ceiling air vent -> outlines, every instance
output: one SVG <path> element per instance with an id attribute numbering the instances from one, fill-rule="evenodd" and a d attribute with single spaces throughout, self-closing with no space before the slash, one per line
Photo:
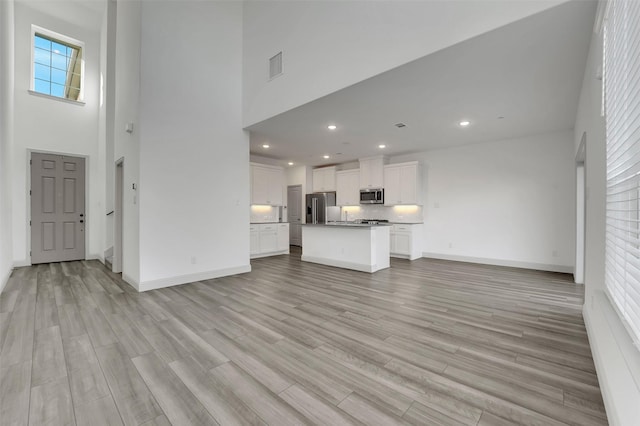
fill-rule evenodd
<path id="1" fill-rule="evenodd" d="M 275 55 L 269 59 L 269 78 L 272 79 L 282 74 L 283 73 L 282 58 L 282 52 L 280 52 Z"/>
<path id="2" fill-rule="evenodd" d="M 402 123 L 396 123 L 395 126 L 399 128 L 407 127 L 406 126 L 406 124 Z"/>

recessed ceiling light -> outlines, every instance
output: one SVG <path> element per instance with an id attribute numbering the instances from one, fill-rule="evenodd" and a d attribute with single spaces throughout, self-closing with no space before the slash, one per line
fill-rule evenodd
<path id="1" fill-rule="evenodd" d="M 290 166 L 294 165 L 294 163 L 292 162 L 288 162 L 289 167 Z"/>
<path id="2" fill-rule="evenodd" d="M 502 116 L 498 116 L 497 119 L 503 119 L 506 117 Z"/>
<path id="3" fill-rule="evenodd" d="M 406 124 L 405 124 L 401 122 L 400 123 L 396 123 L 395 126 L 399 128 L 406 127 Z"/>
<path id="4" fill-rule="evenodd" d="M 270 145 L 268 144 L 263 144 L 262 147 L 266 149 L 270 147 Z"/>
<path id="5" fill-rule="evenodd" d="M 470 125 L 470 121 L 464 120 L 462 121 L 460 121 L 459 124 L 461 127 L 465 127 L 469 125 Z"/>
<path id="6" fill-rule="evenodd" d="M 336 130 L 337 128 L 337 126 L 335 125 L 329 125 L 326 127 L 330 130 Z"/>
<path id="7" fill-rule="evenodd" d="M 331 157 L 328 155 L 324 155 L 323 157 L 324 159 L 328 159 Z"/>
<path id="8" fill-rule="evenodd" d="M 379 143 L 378 148 L 382 149 L 386 148 L 386 145 L 384 144 L 380 144 Z"/>

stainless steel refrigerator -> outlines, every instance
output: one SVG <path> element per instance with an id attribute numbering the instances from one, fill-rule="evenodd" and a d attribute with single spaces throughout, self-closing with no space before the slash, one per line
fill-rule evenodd
<path id="1" fill-rule="evenodd" d="M 306 224 L 322 224 L 331 221 L 336 221 L 340 220 L 340 207 L 336 206 L 336 192 L 326 192 L 324 193 L 314 193 L 306 195 Z"/>

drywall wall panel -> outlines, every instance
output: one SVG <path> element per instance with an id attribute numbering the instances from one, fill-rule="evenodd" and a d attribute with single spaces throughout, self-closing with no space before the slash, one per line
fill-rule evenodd
<path id="1" fill-rule="evenodd" d="M 4 287 L 11 272 L 13 264 L 12 208 L 13 202 L 11 195 L 13 135 L 14 100 L 14 0 L 0 1 L 0 293 Z"/>
<path id="2" fill-rule="evenodd" d="M 574 260 L 574 204 L 573 132 L 536 135 L 520 139 L 499 141 L 441 150 L 436 150 L 399 157 L 392 157 L 392 162 L 419 160 L 423 169 L 424 231 L 423 250 L 427 256 L 572 272 Z"/>
<path id="3" fill-rule="evenodd" d="M 90 29 L 39 11 L 22 2 L 16 2 L 15 7 L 15 79 L 14 142 L 12 152 L 12 208 L 13 260 L 18 265 L 30 264 L 30 230 L 29 226 L 30 206 L 28 195 L 30 184 L 28 175 L 30 151 L 38 151 L 85 156 L 87 160 L 86 234 L 86 257 L 101 257 L 103 244 L 103 230 L 101 217 L 104 213 L 104 169 L 98 166 L 100 161 L 98 137 L 100 28 Z M 84 42 L 85 73 L 84 88 L 84 104 L 73 103 L 36 95 L 29 93 L 31 70 L 31 24 L 48 29 Z M 73 2 L 57 2 L 58 11 L 67 11 L 70 17 L 84 12 L 86 8 Z"/>
<path id="4" fill-rule="evenodd" d="M 113 100 L 106 100 L 113 103 L 113 124 L 110 115 L 105 124 L 113 127 L 107 142 L 114 145 L 109 148 L 109 154 L 113 153 L 112 162 L 123 160 L 123 222 L 122 239 L 123 261 L 122 268 L 123 278 L 138 289 L 140 277 L 139 234 L 139 196 L 137 188 L 139 183 L 140 155 L 139 103 L 140 91 L 140 77 L 141 3 L 137 1 L 117 1 L 115 41 L 115 63 L 114 76 L 109 76 L 107 81 L 115 80 Z M 111 181 L 107 186 L 110 194 L 114 194 Z M 132 123 L 132 132 L 125 131 L 126 125 Z M 114 11 L 110 8 L 110 19 Z"/>
<path id="5" fill-rule="evenodd" d="M 141 289 L 177 284 L 249 270 L 249 153 L 248 134 L 242 130 L 242 2 L 167 1 L 163 2 L 144 2 L 142 6 L 140 129 L 140 272 Z"/>

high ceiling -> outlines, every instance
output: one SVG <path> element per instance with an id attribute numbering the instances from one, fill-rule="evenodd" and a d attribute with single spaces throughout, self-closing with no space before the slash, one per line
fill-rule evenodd
<path id="1" fill-rule="evenodd" d="M 28 7 L 42 12 L 68 22 L 73 22 L 74 24 L 89 30 L 99 31 L 102 21 L 103 14 L 106 10 L 107 0 L 15 0 L 19 3 L 23 4 Z"/>
<path id="2" fill-rule="evenodd" d="M 380 154 L 393 155 L 506 139 L 573 128 L 597 3 L 592 1 L 572 1 L 437 52 L 251 126 L 251 153 L 310 166 L 348 162 L 362 157 Z M 472 123 L 465 128 L 459 127 L 461 119 Z M 328 124 L 335 124 L 338 129 L 331 131 L 327 129 Z M 395 123 L 404 123 L 407 127 L 397 128 Z M 378 144 L 386 144 L 384 151 L 378 148 Z M 265 143 L 270 145 L 269 150 L 261 147 Z"/>

